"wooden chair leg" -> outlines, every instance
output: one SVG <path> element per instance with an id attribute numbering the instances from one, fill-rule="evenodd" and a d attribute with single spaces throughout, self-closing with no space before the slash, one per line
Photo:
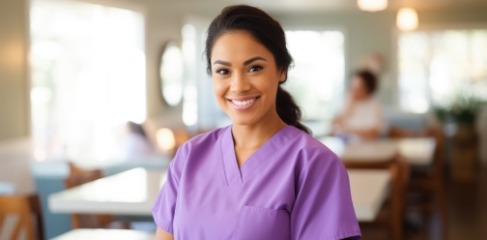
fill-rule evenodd
<path id="1" fill-rule="evenodd" d="M 81 227 L 80 218 L 81 217 L 77 214 L 73 214 L 71 215 L 72 227 L 74 229 L 76 229 Z"/>
<path id="2" fill-rule="evenodd" d="M 392 190 L 391 205 L 392 209 L 391 216 L 391 224 L 390 226 L 392 235 L 392 239 L 397 240 L 402 240 L 404 235 L 403 226 L 403 219 L 405 206 L 406 192 L 406 188 L 408 181 L 409 171 L 409 167 L 407 163 L 400 159 L 396 163 L 392 164 L 391 168 L 392 176 Z"/>
<path id="3" fill-rule="evenodd" d="M 42 210 L 40 197 L 36 194 L 33 194 L 29 196 L 29 200 L 33 210 L 36 213 L 35 216 L 36 225 L 38 234 L 37 239 L 40 240 L 44 240 L 45 238 L 44 225 L 42 214 Z"/>
<path id="4" fill-rule="evenodd" d="M 437 207 L 438 212 L 440 215 L 442 231 L 442 239 L 447 240 L 448 238 L 448 215 L 446 198 L 445 187 L 443 183 L 443 179 L 437 179 L 436 187 L 435 192 L 435 196 L 437 203 Z"/>

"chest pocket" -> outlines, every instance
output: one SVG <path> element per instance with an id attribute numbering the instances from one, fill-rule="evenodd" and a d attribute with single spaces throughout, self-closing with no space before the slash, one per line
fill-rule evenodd
<path id="1" fill-rule="evenodd" d="M 249 206 L 244 206 L 241 210 L 237 223 L 233 238 L 233 240 L 246 240 L 250 239 L 255 240 L 266 240 L 273 239 L 286 240 L 290 239 L 290 217 L 287 211 L 283 210 L 277 210 L 273 209 Z"/>

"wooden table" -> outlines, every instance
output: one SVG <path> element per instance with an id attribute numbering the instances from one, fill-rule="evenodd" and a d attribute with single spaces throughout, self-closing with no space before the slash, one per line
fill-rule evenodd
<path id="1" fill-rule="evenodd" d="M 430 137 L 422 137 L 420 138 L 404 138 L 396 140 L 397 141 L 399 154 L 410 164 L 415 165 L 423 165 L 421 166 L 431 165 L 433 161 L 436 148 L 436 142 L 434 138 Z"/>
<path id="2" fill-rule="evenodd" d="M 48 197 L 48 205 L 50 210 L 55 213 L 104 213 L 122 215 L 133 215 L 150 216 L 152 206 L 162 185 L 165 183 L 165 171 L 161 170 L 149 170 L 142 168 L 135 168 L 130 170 L 126 171 L 85 184 L 53 194 Z"/>
<path id="3" fill-rule="evenodd" d="M 141 168 L 137 168 L 107 177 L 70 189 L 50 195 L 48 201 L 49 208 L 52 212 L 59 213 L 108 213 L 122 215 L 141 215 L 150 216 L 152 206 L 165 179 L 165 172 L 160 170 L 154 171 Z M 350 170 L 349 174 L 353 200 L 359 221 L 370 221 L 374 219 L 387 194 L 390 178 L 390 172 L 387 170 Z"/>
<path id="4" fill-rule="evenodd" d="M 54 238 L 53 240 L 109 240 L 113 239 L 120 240 L 155 240 L 155 234 L 140 231 L 124 229 L 75 229 Z"/>
<path id="5" fill-rule="evenodd" d="M 403 158 L 408 164 L 419 165 L 428 165 L 432 163 L 436 144 L 435 139 L 426 137 L 416 138 L 386 139 L 368 140 L 359 141 L 346 144 L 342 139 L 336 137 L 324 137 L 319 140 L 338 155 L 346 165 L 349 165 L 386 167 L 399 156 Z"/>
<path id="6" fill-rule="evenodd" d="M 350 173 L 354 169 L 358 169 L 362 170 L 367 169 L 389 169 L 390 178 L 389 180 L 391 189 L 387 192 L 374 193 L 374 196 L 380 197 L 382 200 L 389 197 L 391 201 L 390 228 L 393 239 L 402 239 L 403 233 L 402 223 L 405 207 L 406 190 L 408 185 L 409 170 L 409 166 L 414 165 L 431 165 L 434 158 L 436 143 L 433 138 L 412 138 L 367 140 L 351 142 L 346 144 L 342 139 L 335 137 L 324 137 L 319 140 L 338 155 Z M 355 199 L 356 210 L 360 222 L 373 221 L 381 205 L 373 206 L 369 203 L 369 215 L 358 208 L 357 200 Z M 367 192 L 375 191 L 375 188 L 367 184 L 361 186 L 361 190 Z M 352 195 L 357 194 L 358 189 L 352 189 Z M 350 177 L 352 182 L 353 175 L 351 173 Z M 377 203 L 378 201 L 370 201 Z M 379 195 L 386 194 L 386 196 Z"/>

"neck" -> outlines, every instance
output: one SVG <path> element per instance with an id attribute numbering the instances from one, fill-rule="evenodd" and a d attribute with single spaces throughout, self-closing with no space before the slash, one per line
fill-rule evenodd
<path id="1" fill-rule="evenodd" d="M 236 149 L 253 149 L 255 150 L 262 146 L 268 140 L 281 129 L 287 124 L 277 117 L 275 120 L 264 123 L 266 124 L 244 125 L 238 125 L 234 124 L 232 127 L 232 132 Z"/>

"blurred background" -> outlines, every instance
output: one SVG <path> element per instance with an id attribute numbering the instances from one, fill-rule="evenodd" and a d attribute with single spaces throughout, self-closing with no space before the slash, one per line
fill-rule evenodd
<path id="1" fill-rule="evenodd" d="M 286 32 L 289 49 L 295 61 L 286 86 L 302 108 L 304 122 L 318 139 L 329 134 L 333 117 L 343 106 L 350 83 L 351 71 L 367 68 L 378 76 L 379 84 L 376 96 L 381 101 L 384 123 L 380 138 L 390 137 L 391 131 L 399 129 L 410 136 L 425 133 L 433 129 L 440 129 L 442 148 L 441 182 L 444 186 L 448 220 L 447 235 L 449 239 L 477 239 L 487 233 L 482 225 L 487 219 L 487 6 L 486 0 L 285 0 L 278 1 L 171 0 L 0 0 L 0 194 L 38 193 L 43 210 L 45 237 L 52 238 L 72 228 L 67 214 L 50 213 L 47 203 L 48 195 L 66 188 L 62 180 L 73 173 L 73 164 L 88 171 L 101 170 L 105 177 L 135 167 L 163 170 L 180 144 L 196 134 L 229 124 L 229 120 L 218 108 L 213 96 L 211 80 L 206 71 L 206 64 L 203 53 L 206 30 L 210 22 L 224 6 L 243 3 L 259 7 L 268 12 L 281 23 Z M 404 219 L 402 236 L 406 239 L 446 239 L 445 234 L 439 234 L 445 227 L 436 217 L 413 216 Z M 364 224 L 364 239 L 390 239 L 379 230 Z"/>

